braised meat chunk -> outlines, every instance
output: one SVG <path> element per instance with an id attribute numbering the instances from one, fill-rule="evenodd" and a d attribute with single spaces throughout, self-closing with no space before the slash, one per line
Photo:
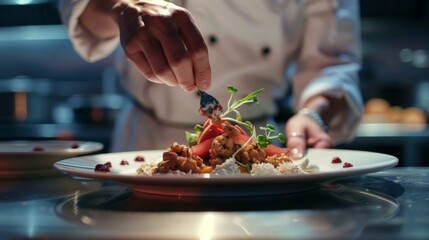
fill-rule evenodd
<path id="1" fill-rule="evenodd" d="M 180 171 L 186 173 L 201 173 L 201 169 L 205 167 L 205 165 L 200 157 L 195 155 L 192 155 L 190 149 L 184 145 L 180 145 L 175 143 L 170 147 L 168 148 L 166 152 L 163 153 L 163 159 L 157 166 L 156 172 L 163 173 L 167 173 L 173 171 Z"/>
<path id="2" fill-rule="evenodd" d="M 211 166 L 214 167 L 223 163 L 229 158 L 233 156 L 233 154 L 237 152 L 234 158 L 239 162 L 250 165 L 263 162 L 266 156 L 265 152 L 254 142 L 250 142 L 242 149 L 238 153 L 237 151 L 243 146 L 240 144 L 234 143 L 234 138 L 242 134 L 240 129 L 227 122 L 222 123 L 222 128 L 225 133 L 215 138 L 212 144 L 210 151 L 210 155 L 211 159 L 209 161 Z"/>
<path id="3" fill-rule="evenodd" d="M 264 151 L 255 143 L 251 143 L 245 146 L 245 148 L 241 150 L 236 154 L 235 159 L 240 162 L 246 165 L 246 164 L 250 165 L 264 162 L 266 155 Z"/>
<path id="4" fill-rule="evenodd" d="M 238 148 L 238 146 L 234 144 L 233 140 L 228 136 L 228 135 L 225 134 L 218 136 L 213 140 L 212 146 L 210 150 L 210 155 L 211 159 L 209 161 L 211 166 L 214 167 L 223 163 L 227 159 L 231 157 L 235 153 Z"/>

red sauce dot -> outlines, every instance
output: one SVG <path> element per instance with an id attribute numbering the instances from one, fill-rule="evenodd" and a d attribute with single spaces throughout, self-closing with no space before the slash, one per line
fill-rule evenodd
<path id="1" fill-rule="evenodd" d="M 144 157 L 142 156 L 136 156 L 135 159 L 135 161 L 141 162 L 145 161 Z"/>
<path id="2" fill-rule="evenodd" d="M 109 160 L 109 162 L 104 163 L 104 165 L 109 166 L 107 167 L 112 168 L 112 164 Z"/>
<path id="3" fill-rule="evenodd" d="M 129 165 L 128 161 L 124 160 L 121 160 L 120 165 Z"/>
<path id="4" fill-rule="evenodd" d="M 79 143 L 75 143 L 77 142 L 73 143 L 72 144 L 70 147 L 70 148 L 75 149 L 79 148 Z"/>
<path id="5" fill-rule="evenodd" d="M 106 164 L 97 164 L 95 167 L 94 171 L 103 172 L 110 172 L 110 167 Z"/>
<path id="6" fill-rule="evenodd" d="M 335 157 L 331 160 L 331 163 L 335 163 L 334 164 L 338 163 L 342 163 L 342 160 L 337 156 Z"/>
<path id="7" fill-rule="evenodd" d="M 346 162 L 343 164 L 343 168 L 349 168 L 354 166 L 350 163 Z"/>
<path id="8" fill-rule="evenodd" d="M 33 148 L 33 151 L 38 152 L 44 151 L 44 148 L 40 147 L 41 146 L 37 146 Z"/>

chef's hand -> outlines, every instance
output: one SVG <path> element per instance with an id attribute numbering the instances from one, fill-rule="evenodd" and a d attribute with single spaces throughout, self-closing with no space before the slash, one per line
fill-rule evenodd
<path id="1" fill-rule="evenodd" d="M 153 82 L 163 84 L 170 86 L 180 86 L 184 91 L 189 92 L 193 91 L 196 87 L 201 90 L 206 91 L 210 87 L 211 81 L 211 71 L 209 63 L 208 50 L 203 37 L 195 23 L 193 18 L 189 11 L 173 4 L 162 0 L 143 0 L 132 4 L 128 4 L 125 8 L 122 6 L 118 17 L 118 21 L 121 43 L 127 57 L 139 70 L 147 79 Z"/>
<path id="2" fill-rule="evenodd" d="M 286 126 L 287 147 L 290 151 L 290 155 L 292 159 L 299 159 L 303 157 L 308 147 L 315 148 L 330 148 L 334 146 L 334 142 L 330 136 L 325 131 L 322 127 L 313 120 L 307 116 L 297 114 L 292 117 L 287 121 Z"/>
<path id="3" fill-rule="evenodd" d="M 348 108 L 348 104 L 344 98 L 338 98 L 321 95 L 316 95 L 306 101 L 303 105 L 308 110 L 301 111 L 289 119 L 286 124 L 285 129 L 287 141 L 287 147 L 290 151 L 291 159 L 299 159 L 303 157 L 308 147 L 309 148 L 332 148 L 335 144 L 333 139 L 326 131 L 325 123 L 329 123 L 338 113 L 344 111 Z"/>

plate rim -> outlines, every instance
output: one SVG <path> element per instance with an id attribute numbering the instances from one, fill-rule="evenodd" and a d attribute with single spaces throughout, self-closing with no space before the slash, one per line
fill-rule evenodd
<path id="1" fill-rule="evenodd" d="M 68 175 L 81 177 L 92 178 L 98 180 L 114 181 L 131 184 L 138 185 L 142 183 L 152 183 L 150 182 L 167 183 L 174 179 L 181 183 L 198 183 L 209 184 L 215 180 L 218 183 L 234 181 L 238 179 L 246 179 L 246 181 L 251 183 L 265 181 L 275 182 L 279 181 L 284 183 L 291 182 L 295 180 L 306 181 L 322 180 L 322 183 L 329 182 L 329 179 L 335 180 L 377 172 L 381 170 L 395 167 L 400 160 L 395 156 L 383 153 L 357 150 L 337 149 L 311 149 L 308 151 L 325 151 L 348 152 L 354 152 L 375 154 L 386 157 L 391 159 L 378 163 L 373 163 L 371 168 L 360 168 L 359 166 L 338 171 L 319 172 L 305 175 L 296 175 L 246 176 L 215 176 L 205 177 L 208 175 L 185 175 L 181 176 L 163 175 L 150 176 L 140 175 L 129 175 L 117 173 L 113 173 L 83 171 L 78 168 L 70 169 L 61 165 L 61 162 L 68 160 L 87 158 L 101 157 L 113 154 L 117 155 L 126 154 L 132 154 L 148 152 L 160 152 L 166 150 L 153 150 L 131 151 L 99 154 L 65 159 L 55 162 L 53 166 L 56 170 Z M 332 173 L 348 173 L 346 174 L 341 174 L 333 178 Z"/>
<path id="2" fill-rule="evenodd" d="M 85 154 L 95 152 L 100 150 L 104 148 L 104 144 L 99 142 L 93 141 L 85 141 L 75 140 L 77 141 L 69 140 L 13 140 L 11 141 L 0 141 L 0 148 L 2 144 L 3 145 L 17 143 L 15 144 L 22 143 L 22 144 L 29 143 L 35 143 L 34 146 L 43 145 L 43 143 L 62 143 L 66 144 L 67 143 L 71 144 L 75 143 L 79 143 L 80 145 L 89 144 L 93 147 L 89 148 L 82 149 L 78 148 L 73 148 L 56 150 L 32 151 L 12 151 L 8 152 L 4 151 L 0 151 L 0 156 L 14 156 L 18 157 L 23 156 L 28 156 L 35 155 L 39 156 L 58 155 L 66 155 Z"/>
<path id="3" fill-rule="evenodd" d="M 7 146 L 20 145 L 16 148 L 22 147 L 24 148 L 26 144 L 32 147 L 37 146 L 43 146 L 59 144 L 59 149 L 46 149 L 43 151 L 0 151 L 0 179 L 19 178 L 34 178 L 60 174 L 53 166 L 54 163 L 64 159 L 85 155 L 102 150 L 104 147 L 103 143 L 92 141 L 66 140 L 13 140 L 9 141 L 0 141 L 0 144 L 3 150 L 7 148 Z M 75 143 L 86 147 L 83 148 L 76 148 L 66 147 L 71 145 Z"/>

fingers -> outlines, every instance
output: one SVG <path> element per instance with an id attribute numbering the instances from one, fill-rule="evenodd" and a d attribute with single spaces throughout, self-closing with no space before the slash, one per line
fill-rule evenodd
<path id="1" fill-rule="evenodd" d="M 148 20 L 149 17 L 145 16 L 142 21 L 150 22 L 147 30 L 151 32 L 146 36 L 153 36 L 159 43 L 158 45 L 161 49 L 155 49 L 149 44 L 143 51 L 149 51 L 147 55 L 148 59 L 162 57 L 164 61 L 161 69 L 166 68 L 166 72 L 170 71 L 175 76 L 164 76 L 169 78 L 165 80 L 173 79 L 173 84 L 178 85 L 187 92 L 191 92 L 195 89 L 196 85 L 194 77 L 192 61 L 188 52 L 179 34 L 175 25 L 170 20 L 159 17 L 150 17 L 154 19 Z M 152 52 L 160 52 L 164 54 L 150 56 L 148 55 Z M 162 70 L 159 74 L 163 74 Z"/>
<path id="2" fill-rule="evenodd" d="M 178 30 L 189 52 L 192 62 L 193 68 L 193 72 L 195 79 L 195 83 L 199 90 L 207 91 L 211 84 L 211 70 L 209 62 L 209 58 L 208 49 L 203 37 L 201 33 L 195 23 L 191 15 L 185 10 L 179 12 L 175 16 L 175 20 L 179 23 Z"/>
<path id="3" fill-rule="evenodd" d="M 175 74 L 170 66 L 169 62 L 165 55 L 164 49 L 159 40 L 154 37 L 151 33 L 147 32 L 151 30 L 144 27 L 138 32 L 138 40 L 136 43 L 140 48 L 140 50 L 146 58 L 152 72 L 152 74 L 147 75 L 153 75 L 165 84 L 172 87 L 177 86 L 178 82 Z"/>
<path id="4" fill-rule="evenodd" d="M 286 125 L 287 148 L 290 149 L 290 157 L 293 159 L 298 159 L 302 158 L 306 149 L 307 132 L 305 128 L 305 125 L 300 122 L 299 120 L 299 116 L 292 116 L 294 117 L 290 118 Z"/>
<path id="5" fill-rule="evenodd" d="M 154 73 L 151 67 L 144 54 L 140 52 L 137 52 L 131 55 L 127 55 L 128 58 L 131 62 L 140 72 L 145 78 L 152 82 L 162 84 L 160 83 L 164 83 L 160 80 L 158 78 Z"/>
<path id="6" fill-rule="evenodd" d="M 121 42 L 127 57 L 139 70 L 148 80 L 159 83 L 163 83 L 169 86 L 180 86 L 184 91 L 189 92 L 193 91 L 196 87 L 205 91 L 210 87 L 211 79 L 211 73 L 209 64 L 207 47 L 201 34 L 193 21 L 192 17 L 186 9 L 180 8 L 170 3 L 168 7 L 154 6 L 146 6 L 125 11 L 123 13 L 120 20 Z M 135 9 L 139 9 L 137 15 Z"/>
<path id="7" fill-rule="evenodd" d="M 330 148 L 334 147 L 334 142 L 330 136 L 325 133 L 320 133 L 318 137 L 319 138 L 309 138 L 307 142 L 308 146 L 312 146 L 314 148 Z"/>
<path id="8" fill-rule="evenodd" d="M 334 142 L 330 136 L 316 123 L 312 120 L 307 117 L 296 115 L 289 119 L 286 125 L 287 143 L 287 148 L 290 149 L 290 157 L 293 159 L 299 159 L 303 157 L 307 148 L 309 147 L 318 148 L 330 148 L 334 146 Z"/>
<path id="9" fill-rule="evenodd" d="M 293 127 L 289 127 L 286 129 L 287 139 L 287 148 L 290 149 L 290 157 L 293 159 L 299 159 L 303 157 L 304 153 L 306 150 L 306 139 L 307 137 L 305 133 L 305 129 L 298 129 Z"/>

